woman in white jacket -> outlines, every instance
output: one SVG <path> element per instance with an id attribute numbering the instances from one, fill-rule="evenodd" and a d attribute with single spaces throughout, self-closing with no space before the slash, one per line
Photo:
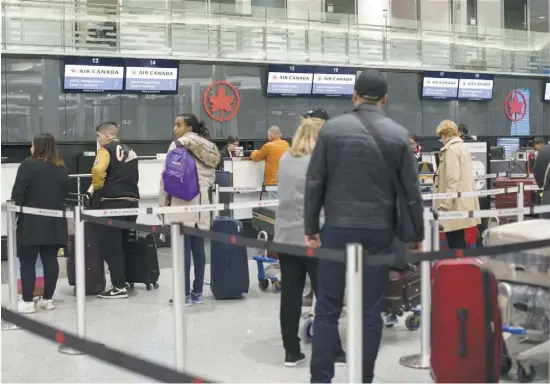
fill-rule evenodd
<path id="1" fill-rule="evenodd" d="M 196 166 L 200 191 L 199 195 L 192 200 L 188 201 L 169 196 L 164 190 L 163 182 L 161 178 L 159 206 L 182 206 L 210 204 L 209 190 L 215 181 L 215 170 L 220 160 L 220 154 L 215 144 L 211 142 L 209 133 L 203 121 L 199 121 L 194 114 L 184 114 L 176 116 L 174 123 L 174 136 L 194 157 Z M 204 278 L 206 260 L 204 238 L 185 235 L 184 239 L 185 251 L 185 270 L 186 278 L 185 283 L 186 305 L 199 304 L 204 302 L 203 292 Z M 165 223 L 180 222 L 185 226 L 192 227 L 207 231 L 211 229 L 211 212 L 187 212 L 185 213 L 174 213 L 165 215 Z M 192 291 L 190 283 L 191 253 L 193 257 L 194 271 L 194 278 Z M 172 142 L 167 152 L 176 148 L 176 142 Z"/>

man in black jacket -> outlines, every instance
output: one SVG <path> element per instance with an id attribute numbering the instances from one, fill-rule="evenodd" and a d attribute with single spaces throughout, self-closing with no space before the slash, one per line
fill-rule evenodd
<path id="1" fill-rule="evenodd" d="M 92 175 L 92 185 L 94 198 L 99 200 L 99 208 L 107 210 L 114 209 L 129 209 L 138 208 L 140 195 L 138 186 L 139 176 L 137 155 L 132 149 L 120 142 L 120 129 L 117 123 L 107 122 L 99 125 L 96 129 L 98 143 L 100 147 L 97 152 L 95 161 L 91 171 Z M 125 264 L 129 231 L 113 227 L 97 225 L 101 252 L 104 259 L 108 264 L 113 287 L 98 294 L 98 297 L 108 299 L 127 298 Z M 133 215 L 113 217 L 115 219 L 135 222 L 137 217 Z"/>
<path id="2" fill-rule="evenodd" d="M 422 223 L 421 228 L 414 228 L 420 242 L 423 238 L 424 232 L 422 217 L 423 210 L 417 171 L 417 163 L 409 146 L 409 134 L 407 130 L 384 115 L 382 109 L 387 100 L 387 83 L 381 72 L 368 70 L 361 73 L 356 82 L 354 95 L 355 113 L 345 114 L 326 122 L 320 132 L 309 166 L 306 183 L 304 212 L 306 241 L 312 248 L 321 244 L 320 212 L 323 207 L 326 215 L 322 236 L 322 247 L 330 249 L 345 249 L 347 243 L 361 243 L 368 254 L 393 254 L 395 250 L 397 193 L 392 173 L 402 186 L 416 221 Z M 338 343 L 338 322 L 343 307 L 346 269 L 345 264 L 320 259 L 318 273 L 318 287 L 311 364 L 311 382 L 330 382 L 334 375 L 334 362 L 340 347 Z M 372 382 L 375 362 L 378 353 L 383 327 L 381 316 L 383 296 L 387 286 L 389 266 L 365 266 L 363 280 L 363 383 Z M 356 113 L 378 131 L 382 148 L 379 148 L 369 128 L 357 117 Z"/>

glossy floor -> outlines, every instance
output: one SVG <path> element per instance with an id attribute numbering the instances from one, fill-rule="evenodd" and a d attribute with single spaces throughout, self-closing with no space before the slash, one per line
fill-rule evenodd
<path id="1" fill-rule="evenodd" d="M 186 369 L 194 373 L 219 382 L 309 382 L 309 370 L 307 362 L 298 368 L 285 368 L 282 363 L 284 357 L 279 329 L 279 294 L 271 292 L 261 292 L 257 284 L 255 263 L 250 262 L 251 289 L 247 298 L 239 301 L 215 301 L 210 293 L 209 287 L 205 286 L 206 303 L 187 308 L 187 326 Z M 90 338 L 126 352 L 170 366 L 174 366 L 174 332 L 173 307 L 167 302 L 172 296 L 172 280 L 171 269 L 165 267 L 161 272 L 160 289 L 147 292 L 142 285 L 126 300 L 103 300 L 92 297 L 87 298 L 87 333 Z M 2 332 L 2 382 L 152 382 L 149 378 L 137 375 L 86 356 L 68 356 L 57 353 L 57 345 L 21 330 Z M 409 331 L 400 323 L 394 328 L 385 330 L 376 370 L 376 382 L 396 382 L 421 383 L 430 382 L 428 371 L 404 368 L 398 363 L 399 357 L 419 352 L 420 333 Z M 76 304 L 72 288 L 61 278 L 56 296 L 57 310 L 32 314 L 33 318 L 71 332 L 76 329 Z M 537 381 L 548 382 L 547 365 L 539 365 Z M 336 369 L 335 382 L 346 382 L 346 367 Z M 310 357 L 310 345 L 304 344 L 303 351 Z M 345 341 L 346 324 L 342 320 L 341 331 Z M 3 303 L 7 298 L 6 285 L 3 285 Z M 170 263 L 160 262 L 165 266 Z"/>

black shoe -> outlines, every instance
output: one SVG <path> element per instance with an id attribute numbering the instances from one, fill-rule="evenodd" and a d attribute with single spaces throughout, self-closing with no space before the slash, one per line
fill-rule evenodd
<path id="1" fill-rule="evenodd" d="M 296 366 L 304 361 L 306 357 L 303 353 L 299 353 L 299 355 L 295 355 L 289 354 L 287 352 L 285 359 L 284 365 L 287 367 L 296 367 Z"/>
<path id="2" fill-rule="evenodd" d="M 338 366 L 345 366 L 346 364 L 346 354 L 343 350 L 335 360 L 335 365 Z"/>
<path id="3" fill-rule="evenodd" d="M 108 299 L 114 299 L 127 298 L 128 296 L 127 289 L 125 288 L 118 288 L 114 287 L 109 290 L 105 290 L 105 291 L 99 293 L 98 296 L 99 298 Z"/>

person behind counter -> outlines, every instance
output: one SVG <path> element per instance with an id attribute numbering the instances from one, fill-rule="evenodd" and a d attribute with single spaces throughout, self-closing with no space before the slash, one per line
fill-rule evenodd
<path id="1" fill-rule="evenodd" d="M 411 135 L 409 138 L 409 143 L 412 151 L 416 159 L 419 163 L 422 162 L 421 146 L 418 143 L 418 139 L 416 135 Z"/>
<path id="2" fill-rule="evenodd" d="M 220 153 L 217 147 L 210 139 L 210 134 L 203 121 L 199 121 L 194 114 L 186 113 L 176 117 L 174 123 L 174 135 L 175 139 L 194 157 L 199 187 L 199 193 L 196 197 L 189 201 L 170 196 L 165 191 L 164 184 L 162 176 L 160 183 L 159 206 L 182 206 L 210 204 L 209 190 L 215 181 L 215 170 L 220 161 Z M 185 277 L 185 285 L 186 307 L 195 304 L 200 304 L 204 302 L 203 289 L 206 259 L 204 238 L 184 234 Z M 204 231 L 209 231 L 211 226 L 211 212 L 188 212 L 180 213 L 165 214 L 165 224 L 181 222 L 185 226 L 197 228 Z M 194 271 L 193 289 L 191 290 L 190 280 L 191 256 L 193 257 Z M 177 148 L 176 140 L 169 145 L 167 153 Z"/>
<path id="3" fill-rule="evenodd" d="M 99 209 L 127 209 L 138 208 L 140 195 L 138 186 L 139 174 L 137 155 L 131 148 L 120 141 L 120 126 L 114 122 L 105 122 L 96 127 L 97 141 L 100 146 L 91 171 L 92 175 L 93 199 L 99 202 Z M 96 225 L 101 253 L 109 268 L 112 285 L 112 289 L 106 289 L 98 294 L 98 298 L 109 299 L 127 298 L 128 294 L 126 286 L 126 257 L 129 235 L 129 230 L 116 228 L 110 226 Z M 132 215 L 130 216 L 116 216 L 117 220 L 135 222 L 138 216 Z"/>
<path id="4" fill-rule="evenodd" d="M 33 298 L 35 287 L 36 272 L 35 265 L 39 254 L 43 265 L 44 277 L 44 293 L 36 305 L 37 307 L 50 310 L 54 309 L 53 298 L 59 274 L 59 267 L 57 257 L 58 250 L 67 245 L 68 237 L 67 223 L 65 219 L 52 217 L 23 214 L 18 214 L 16 234 L 22 289 L 22 299 L 18 304 L 18 312 L 23 313 L 35 313 L 35 304 Z M 54 137 L 48 133 L 36 135 L 30 148 L 31 156 L 20 163 L 12 191 L 11 198 L 16 205 L 38 208 L 57 210 L 63 210 L 69 190 L 69 176 L 63 160 L 58 151 Z"/>
<path id="5" fill-rule="evenodd" d="M 221 152 L 221 157 L 220 162 L 217 168 L 217 170 L 223 170 L 224 166 L 224 159 L 226 158 L 230 158 L 237 157 L 238 155 L 236 151 L 236 150 L 239 145 L 239 140 L 237 137 L 229 135 L 227 139 L 226 144 L 223 148 Z"/>
<path id="6" fill-rule="evenodd" d="M 279 126 L 271 126 L 268 131 L 268 136 L 269 142 L 263 145 L 260 150 L 256 150 L 251 153 L 250 157 L 252 161 L 259 162 L 265 159 L 264 178 L 264 186 L 276 186 L 280 159 L 285 151 L 289 148 L 289 143 L 286 141 L 281 139 L 281 132 Z M 269 199 L 277 199 L 278 195 L 277 191 L 268 191 L 267 195 Z"/>
<path id="7" fill-rule="evenodd" d="M 434 193 L 475 192 L 475 187 L 472 176 L 473 170 L 471 155 L 463 140 L 459 136 L 459 130 L 456 124 L 450 120 L 443 120 L 435 130 L 444 145 L 441 151 L 439 164 L 434 181 L 435 186 Z M 464 230 L 479 225 L 481 219 L 471 218 L 441 221 L 450 249 L 462 249 L 467 247 Z M 440 211 L 475 211 L 480 209 L 478 197 L 461 197 L 438 200 L 433 201 Z"/>

